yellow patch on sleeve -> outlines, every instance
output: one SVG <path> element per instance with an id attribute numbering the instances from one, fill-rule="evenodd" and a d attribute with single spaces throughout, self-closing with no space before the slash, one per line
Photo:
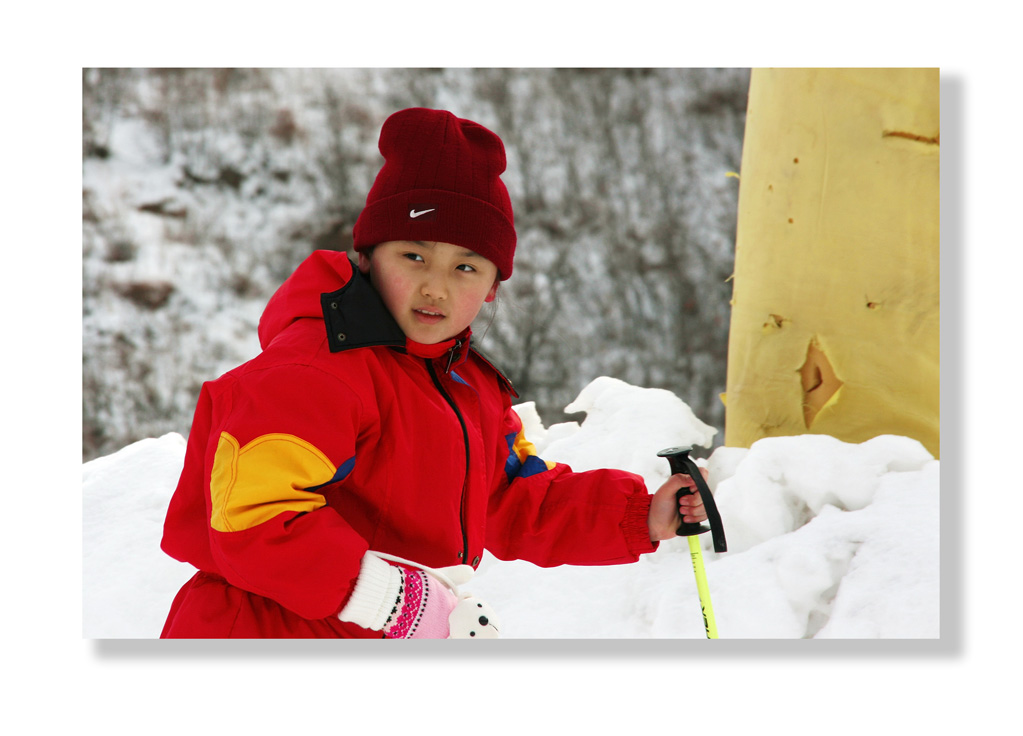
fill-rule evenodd
<path id="1" fill-rule="evenodd" d="M 313 445 L 295 436 L 286 434 L 269 434 L 260 436 L 242 447 L 231 434 L 223 432 L 218 443 L 210 480 L 211 508 L 211 527 L 217 531 L 228 532 L 249 529 L 287 511 L 310 512 L 327 504 L 322 495 L 304 490 L 327 483 L 335 476 L 336 469 L 327 457 Z"/>
<path id="2" fill-rule="evenodd" d="M 538 455 L 534 444 L 525 437 L 524 430 L 520 429 L 515 439 L 512 451 L 518 458 L 521 463 L 525 464 L 528 459 L 532 456 L 538 460 L 542 460 Z M 547 461 L 543 461 L 547 469 L 551 469 L 555 467 L 555 463 Z"/>

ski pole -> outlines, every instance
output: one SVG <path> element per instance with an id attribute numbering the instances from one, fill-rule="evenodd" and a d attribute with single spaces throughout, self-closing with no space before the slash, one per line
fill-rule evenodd
<path id="1" fill-rule="evenodd" d="M 671 474 L 682 474 L 690 476 L 695 482 L 700 493 L 706 510 L 710 526 L 682 521 L 676 533 L 680 536 L 687 536 L 704 622 L 707 639 L 718 639 L 718 634 L 702 557 L 702 551 L 698 535 L 708 531 L 712 531 L 713 545 L 716 552 L 727 552 L 727 547 L 722 522 L 713 497 L 696 463 L 689 456 L 692 447 L 671 447 L 658 453 L 658 457 L 665 457 L 669 463 Z M 677 491 L 676 498 L 693 493 L 689 488 L 684 488 Z"/>

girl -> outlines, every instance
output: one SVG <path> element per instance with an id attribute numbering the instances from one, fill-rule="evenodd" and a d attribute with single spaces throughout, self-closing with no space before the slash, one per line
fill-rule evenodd
<path id="1" fill-rule="evenodd" d="M 510 201 L 500 175 L 506 167 L 503 143 L 492 131 L 444 111 L 409 109 L 393 114 L 383 125 L 378 146 L 385 160 L 354 228 L 355 265 L 341 252 L 316 251 L 289 277 L 269 302 L 259 324 L 260 355 L 202 387 L 181 476 L 167 514 L 162 549 L 199 570 L 174 598 L 162 637 L 447 637 L 457 600 L 447 584 L 448 573 L 472 572 L 486 547 L 499 559 L 524 559 L 540 566 L 631 563 L 674 534 L 679 523 L 707 518 L 698 492 L 676 501 L 676 490 L 695 485 L 687 476 L 673 476 L 652 496 L 637 475 L 617 470 L 581 472 L 539 459 L 511 405 L 517 394 L 507 379 L 470 344 L 470 323 L 512 272 L 516 238 Z"/>

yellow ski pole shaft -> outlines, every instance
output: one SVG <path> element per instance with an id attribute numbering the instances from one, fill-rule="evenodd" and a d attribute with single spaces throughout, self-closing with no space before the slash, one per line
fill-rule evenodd
<path id="1" fill-rule="evenodd" d="M 706 631 L 708 639 L 717 639 L 718 635 L 698 535 L 707 531 L 712 531 L 714 549 L 718 553 L 728 551 L 722 522 L 712 495 L 698 467 L 688 455 L 692 448 L 675 447 L 660 451 L 658 456 L 667 458 L 672 474 L 685 474 L 693 479 L 700 493 L 710 523 L 709 527 L 696 523 L 682 522 L 677 531 L 678 536 L 687 536 Z M 693 492 L 684 488 L 678 491 L 677 497 Z"/>
<path id="2" fill-rule="evenodd" d="M 708 639 L 717 639 L 718 635 L 703 560 L 699 536 L 688 536 L 688 542 L 701 605 L 706 633 Z"/>

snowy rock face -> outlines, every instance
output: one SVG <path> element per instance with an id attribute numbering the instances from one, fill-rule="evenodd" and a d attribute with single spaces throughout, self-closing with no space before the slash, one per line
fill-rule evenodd
<path id="1" fill-rule="evenodd" d="M 718 632 L 721 639 L 865 638 L 910 639 L 939 637 L 939 464 L 913 439 L 883 436 L 855 446 L 823 435 L 764 439 L 748 449 L 717 447 L 705 462 L 730 544 L 728 553 L 714 554 L 708 534 L 700 537 Z M 174 432 L 157 439 L 146 439 L 83 465 L 83 624 L 86 638 L 152 638 L 158 636 L 173 596 L 194 571 L 159 552 L 163 517 L 183 462 L 184 439 Z M 673 538 L 631 566 L 540 568 L 524 562 L 504 562 L 487 555 L 473 578 L 459 587 L 491 605 L 503 639 L 558 638 L 700 639 L 706 635 L 686 540 Z M 517 406 L 526 430 L 545 459 L 572 463 L 574 469 L 617 467 L 641 474 L 652 492 L 668 477 L 667 462 L 655 455 L 662 448 L 692 441 L 707 448 L 715 432 L 674 395 L 602 376 L 583 389 L 570 410 L 587 412 L 584 420 L 545 427 L 533 404 Z"/>
<path id="2" fill-rule="evenodd" d="M 274 69 L 83 70 L 83 460 L 108 454 L 136 440 L 172 432 L 187 434 L 200 385 L 257 354 L 258 315 L 275 288 L 314 248 L 349 249 L 351 230 L 382 160 L 376 148 L 380 125 L 390 112 L 409 106 L 441 107 L 495 129 L 505 141 L 509 161 L 505 178 L 515 209 L 518 244 L 515 273 L 474 326 L 484 349 L 544 415 L 556 420 L 581 387 L 600 374 L 675 391 L 712 423 L 721 424 L 726 354 L 738 180 L 728 175 L 740 166 L 749 73 L 743 70 Z"/>

